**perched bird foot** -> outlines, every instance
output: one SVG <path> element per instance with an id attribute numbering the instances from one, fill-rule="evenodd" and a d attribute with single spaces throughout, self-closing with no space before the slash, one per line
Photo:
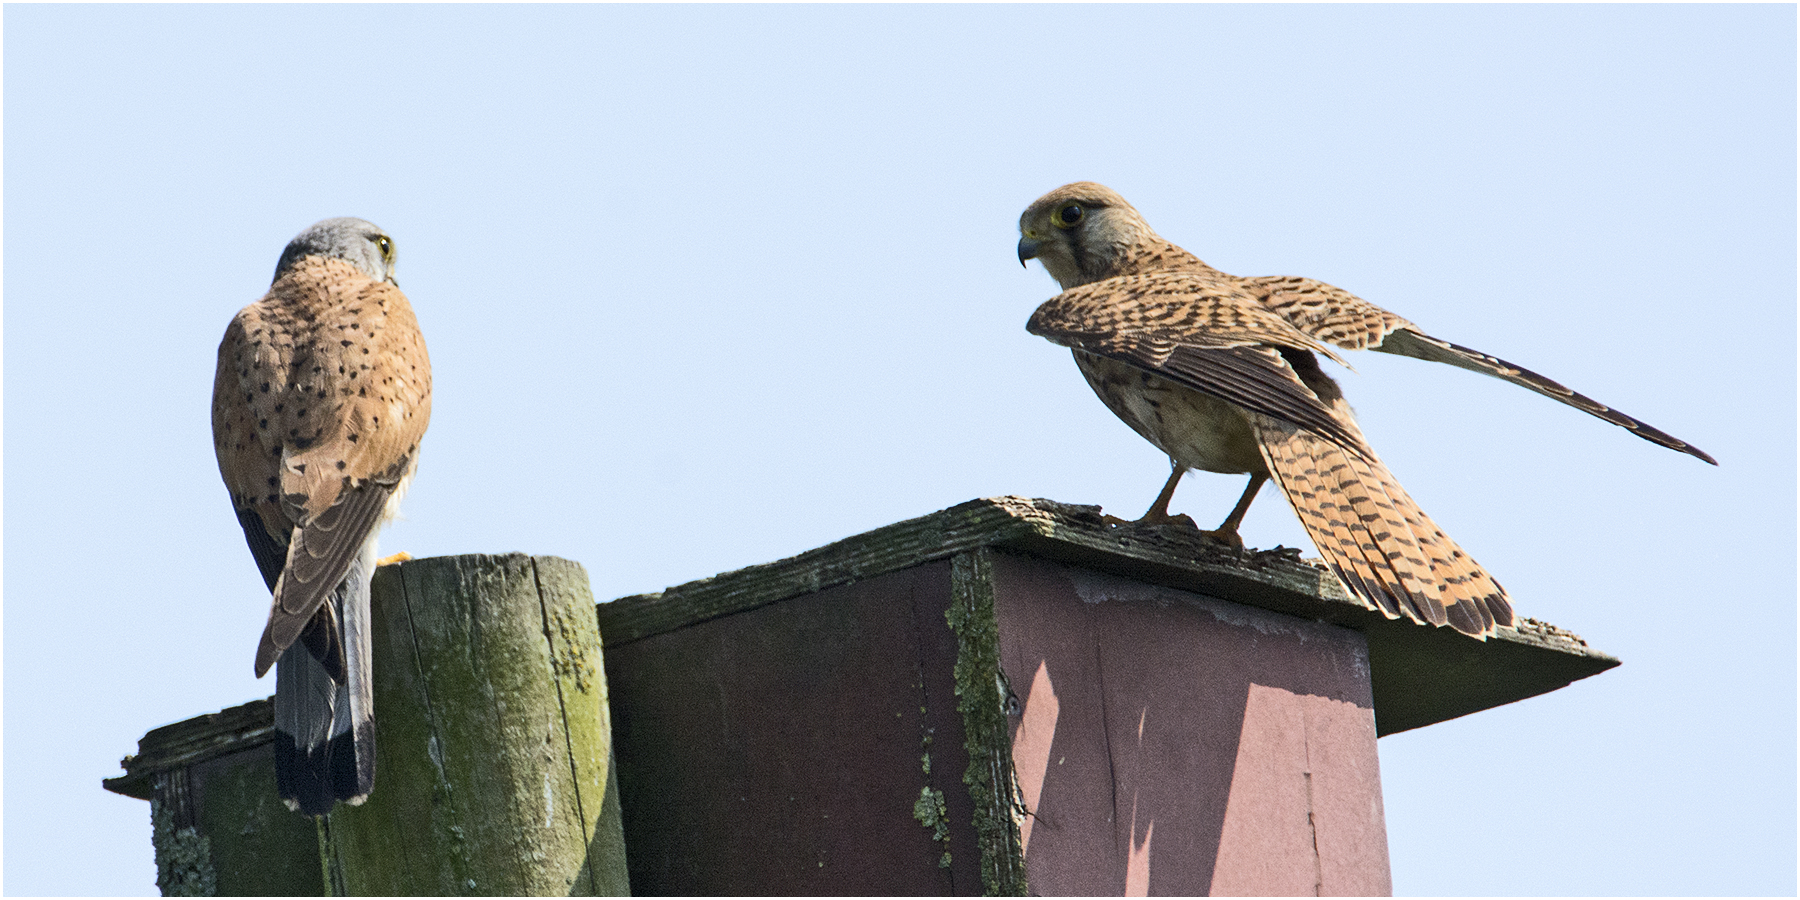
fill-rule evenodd
<path id="1" fill-rule="evenodd" d="M 1201 535 L 1217 542 L 1225 544 L 1235 550 L 1244 550 L 1244 543 L 1235 529 L 1228 529 L 1222 528 L 1213 530 L 1201 529 L 1196 529 Z"/>
<path id="2" fill-rule="evenodd" d="M 378 560 L 377 565 L 379 567 L 410 561 L 414 558 L 409 552 L 401 551 Z"/>
<path id="3" fill-rule="evenodd" d="M 1140 526 L 1153 526 L 1174 525 L 1196 530 L 1201 530 L 1193 519 L 1186 514 L 1170 514 L 1165 511 L 1156 511 L 1152 510 L 1133 523 Z"/>

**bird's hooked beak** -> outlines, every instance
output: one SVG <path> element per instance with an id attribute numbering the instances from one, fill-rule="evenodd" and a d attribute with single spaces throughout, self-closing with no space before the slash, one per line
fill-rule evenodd
<path id="1" fill-rule="evenodd" d="M 1043 243 L 1027 234 L 1019 240 L 1017 251 L 1022 267 L 1026 266 L 1027 261 L 1037 257 Z"/>

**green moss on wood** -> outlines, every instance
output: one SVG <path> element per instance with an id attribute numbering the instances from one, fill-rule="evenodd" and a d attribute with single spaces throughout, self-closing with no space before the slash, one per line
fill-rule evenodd
<path id="1" fill-rule="evenodd" d="M 949 868 L 952 862 L 952 855 L 949 849 L 950 826 L 945 798 L 941 791 L 928 787 L 924 787 L 915 803 L 913 813 L 915 819 L 932 833 L 932 840 L 946 847 L 940 859 L 940 868 Z"/>
<path id="2" fill-rule="evenodd" d="M 210 840 L 190 825 L 178 826 L 171 804 L 154 795 L 151 800 L 153 836 L 157 866 L 156 883 L 164 896 L 217 896 L 217 879 L 212 857 Z"/>
<path id="3" fill-rule="evenodd" d="M 189 768 L 188 778 L 201 788 L 192 794 L 197 801 L 193 816 L 196 829 L 210 840 L 218 895 L 227 896 L 318 895 L 324 892 L 317 855 L 318 843 L 312 822 L 288 809 L 277 795 L 271 744 L 262 744 L 246 751 L 212 758 Z"/>
<path id="4" fill-rule="evenodd" d="M 569 561 L 516 555 L 423 559 L 381 569 L 373 586 L 378 781 L 368 801 L 360 807 L 339 806 L 331 815 L 330 854 L 341 864 L 345 886 L 354 894 L 531 895 L 627 894 L 628 890 L 617 802 L 613 799 L 610 742 L 598 630 L 585 571 Z"/>
<path id="5" fill-rule="evenodd" d="M 999 661 L 999 640 L 993 602 L 991 551 L 982 548 L 952 558 L 952 600 L 945 617 L 958 639 L 958 657 L 953 669 L 958 711 L 962 715 L 969 763 L 963 777 L 973 802 L 983 893 L 992 896 L 1024 896 L 1027 890 L 1018 822 L 1014 815 L 1016 789 L 1011 756 L 1010 734 L 1004 710 L 1005 692 Z"/>

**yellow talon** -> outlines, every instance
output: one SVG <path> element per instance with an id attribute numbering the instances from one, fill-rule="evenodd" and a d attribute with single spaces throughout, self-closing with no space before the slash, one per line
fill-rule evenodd
<path id="1" fill-rule="evenodd" d="M 378 567 L 395 564 L 413 560 L 412 554 L 402 551 L 380 559 L 377 563 Z"/>

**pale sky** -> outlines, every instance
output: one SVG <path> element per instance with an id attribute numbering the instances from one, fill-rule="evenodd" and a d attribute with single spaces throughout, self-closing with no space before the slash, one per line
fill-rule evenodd
<path id="1" fill-rule="evenodd" d="M 1402 894 L 1793 894 L 1795 888 L 1795 8 L 1791 6 L 141 6 L 10 6 L 5 10 L 5 891 L 30 894 L 155 893 L 148 805 L 99 788 L 147 729 L 270 694 L 250 669 L 268 603 L 211 456 L 208 410 L 216 345 L 232 313 L 264 292 L 284 243 L 316 219 L 354 214 L 388 229 L 435 365 L 434 415 L 402 521 L 383 536 L 384 553 L 533 552 L 581 561 L 600 599 L 644 592 L 791 554 L 983 495 L 1023 494 L 1141 514 L 1166 476 L 1165 460 L 1096 401 L 1066 354 L 1022 327 L 1055 284 L 1013 256 L 1020 210 L 1065 181 L 1100 180 L 1129 198 L 1159 232 L 1229 273 L 1316 276 L 1399 313 L 1436 336 L 1521 363 L 1707 449 L 1714 469 L 1526 391 L 1468 372 L 1369 353 L 1336 370 L 1374 446 L 1424 509 L 1507 587 L 1519 612 L 1575 631 L 1625 665 L 1561 691 L 1379 742 L 1395 888 Z M 1288 507 L 1267 489 L 1242 529 L 1250 546 L 1310 546 Z M 1237 476 L 1189 475 L 1173 506 L 1211 527 L 1243 487 Z"/>

